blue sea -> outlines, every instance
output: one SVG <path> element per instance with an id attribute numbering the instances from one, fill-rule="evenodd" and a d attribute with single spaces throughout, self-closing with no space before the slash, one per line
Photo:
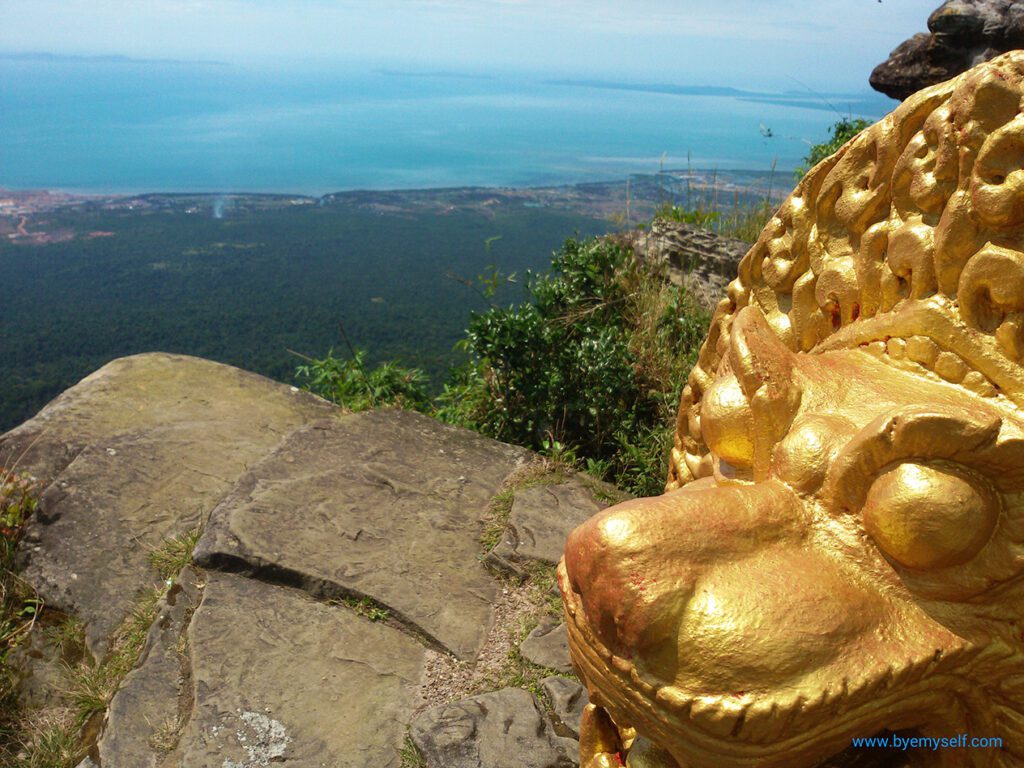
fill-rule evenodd
<path id="1" fill-rule="evenodd" d="M 536 186 L 619 179 L 631 174 L 677 169 L 787 171 L 799 164 L 810 143 L 822 141 L 837 118 L 849 115 L 878 119 L 896 103 L 872 94 L 750 93 L 690 93 L 674 86 L 569 81 L 557 77 L 412 72 L 349 66 L 327 70 L 269 71 L 234 65 L 0 57 L 0 188 L 40 188 L 102 193 L 240 191 L 318 194 L 353 189 L 422 188 L 477 185 Z"/>

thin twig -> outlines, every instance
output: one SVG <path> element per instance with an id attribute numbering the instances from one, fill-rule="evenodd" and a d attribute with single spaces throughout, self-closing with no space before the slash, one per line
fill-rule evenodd
<path id="1" fill-rule="evenodd" d="M 14 462 L 7 470 L 0 484 L 6 485 L 9 480 L 14 476 L 14 473 L 21 461 L 32 448 L 42 437 L 45 433 L 45 430 L 38 433 L 35 437 L 24 449 Z"/>
<path id="2" fill-rule="evenodd" d="M 462 277 L 456 273 L 448 271 L 445 276 L 469 288 L 478 294 L 485 303 L 492 308 L 496 308 L 495 303 L 491 301 L 489 297 L 481 290 L 475 281 Z"/>
<path id="3" fill-rule="evenodd" d="M 314 358 L 311 357 L 291 349 L 292 348 L 286 348 L 287 352 L 307 362 L 312 363 L 316 362 Z"/>

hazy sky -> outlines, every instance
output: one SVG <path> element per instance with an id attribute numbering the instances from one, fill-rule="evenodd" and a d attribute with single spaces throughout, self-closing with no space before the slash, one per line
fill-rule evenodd
<path id="1" fill-rule="evenodd" d="M 716 84 L 774 89 L 800 88 L 799 82 L 818 89 L 864 90 L 870 70 L 907 36 L 925 30 L 927 16 L 942 0 L 589 0 L 210 0 L 0 0 L 0 52 L 45 52 L 225 60 L 233 63 L 329 66 L 333 63 L 354 62 L 489 72 L 517 71 L 691 84 Z"/>

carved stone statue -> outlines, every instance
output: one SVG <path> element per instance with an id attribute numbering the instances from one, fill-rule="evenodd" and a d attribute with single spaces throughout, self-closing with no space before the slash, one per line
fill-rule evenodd
<path id="1" fill-rule="evenodd" d="M 921 766 L 1024 766 L 1024 113 L 1024 52 L 1012 52 L 914 96 L 811 171 L 777 212 L 744 260 L 720 305 L 682 399 L 666 495 L 620 504 L 594 517 L 571 534 L 559 572 L 574 663 L 591 696 L 580 738 L 583 768 L 625 765 L 635 768 L 805 768 L 851 746 L 851 738 L 906 731 L 929 737 L 1000 737 L 1002 749 L 943 748 L 906 753 Z"/>

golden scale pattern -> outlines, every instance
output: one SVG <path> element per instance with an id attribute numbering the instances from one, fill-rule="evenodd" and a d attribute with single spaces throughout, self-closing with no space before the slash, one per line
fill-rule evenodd
<path id="1" fill-rule="evenodd" d="M 666 495 L 627 501 L 596 514 L 571 533 L 558 571 L 571 656 L 590 697 L 580 725 L 581 766 L 600 768 L 807 768 L 848 756 L 852 737 L 906 729 L 937 741 L 960 733 L 1000 738 L 998 749 L 950 747 L 916 756 L 930 768 L 1013 768 L 1024 764 L 1024 274 L 1024 51 L 1017 50 L 916 95 L 811 171 L 779 210 L 745 258 L 718 309 L 681 401 L 668 488 Z"/>
<path id="2" fill-rule="evenodd" d="M 1024 357 L 1024 117 L 1021 113 L 1024 76 L 1024 52 L 1010 52 L 949 82 L 921 91 L 809 172 L 785 201 L 740 264 L 738 275 L 715 311 L 708 336 L 681 399 L 667 491 L 713 473 L 711 457 L 701 437 L 700 403 L 726 352 L 732 321 L 741 307 L 758 306 L 781 341 L 793 351 L 810 353 L 859 346 L 892 364 L 951 381 L 985 397 L 1004 397 L 1024 407 L 1024 381 L 1020 367 Z"/>

